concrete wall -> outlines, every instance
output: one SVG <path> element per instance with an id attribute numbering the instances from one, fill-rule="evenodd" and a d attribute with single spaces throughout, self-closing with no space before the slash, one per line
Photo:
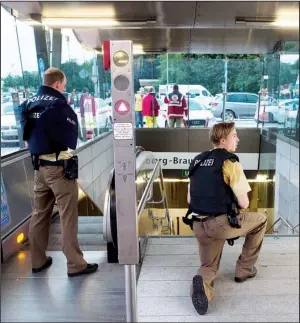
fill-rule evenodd
<path id="1" fill-rule="evenodd" d="M 79 159 L 79 177 L 78 181 L 81 186 L 99 207 L 103 211 L 105 192 L 107 185 L 109 175 L 113 167 L 113 137 L 112 132 L 105 137 L 95 142 L 88 146 L 78 150 L 77 154 Z"/>
<path id="2" fill-rule="evenodd" d="M 275 209 L 274 220 L 276 221 L 280 216 L 286 220 L 292 227 L 299 224 L 299 143 L 287 138 L 279 136 L 277 139 L 275 185 Z M 291 230 L 281 223 L 274 228 L 281 234 L 292 234 Z"/>

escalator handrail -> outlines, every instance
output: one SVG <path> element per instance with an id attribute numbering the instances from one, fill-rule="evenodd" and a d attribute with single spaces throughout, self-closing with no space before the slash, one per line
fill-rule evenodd
<path id="1" fill-rule="evenodd" d="M 155 165 L 150 178 L 147 183 L 146 187 L 143 193 L 140 201 L 138 207 L 138 212 L 137 210 L 138 215 L 138 219 L 143 211 L 148 199 L 148 195 L 156 178 L 157 171 L 160 167 L 160 161 L 157 161 Z"/>
<path id="2" fill-rule="evenodd" d="M 114 182 L 115 169 L 113 168 L 110 173 L 109 176 L 106 190 L 105 191 L 105 197 L 103 215 L 104 215 L 103 220 L 103 237 L 104 241 L 113 241 L 111 229 L 111 218 L 110 214 L 111 210 L 111 205 L 112 201 L 111 196 L 114 192 L 114 187 L 112 191 L 113 180 Z M 136 146 L 136 159 L 143 152 L 145 151 L 143 147 L 139 146 Z M 139 171 L 142 167 L 144 163 L 141 163 L 136 171 L 137 175 Z M 145 160 L 147 159 L 146 157 Z"/>
<path id="3" fill-rule="evenodd" d="M 114 180 L 115 170 L 114 167 L 110 173 L 107 188 L 105 194 L 104 210 L 103 229 L 103 235 L 104 241 L 112 241 L 114 240 L 112 236 L 111 227 L 111 205 L 112 201 L 111 196 L 114 192 L 111 188 Z M 147 191 L 146 194 L 148 194 L 149 190 L 154 181 L 157 172 L 157 168 L 159 168 L 161 181 L 163 181 L 161 165 L 160 161 L 157 161 L 154 167 L 155 171 L 152 171 L 151 177 L 147 184 L 145 191 Z M 153 152 L 149 152 L 143 157 L 143 162 L 139 164 L 136 170 L 136 174 L 138 174 L 140 170 L 143 166 L 149 156 L 154 157 Z M 147 153 L 142 147 L 138 146 L 136 148 L 136 159 L 142 152 Z M 138 211 L 138 218 L 144 207 L 145 203 L 143 201 L 143 208 L 140 207 L 143 199 L 139 202 Z M 171 225 L 171 220 L 169 216 L 167 203 L 165 202 L 166 211 L 168 220 L 168 224 Z M 143 196 L 144 196 L 145 192 L 144 191 Z M 146 201 L 147 203 L 147 198 Z"/>

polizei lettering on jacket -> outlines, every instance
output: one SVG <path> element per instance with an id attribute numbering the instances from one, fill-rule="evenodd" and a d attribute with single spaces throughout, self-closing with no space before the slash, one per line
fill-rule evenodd
<path id="1" fill-rule="evenodd" d="M 32 98 L 28 99 L 28 102 L 34 102 L 43 100 L 44 101 L 54 101 L 58 99 L 52 96 L 47 95 L 43 95 L 41 96 L 33 96 Z"/>

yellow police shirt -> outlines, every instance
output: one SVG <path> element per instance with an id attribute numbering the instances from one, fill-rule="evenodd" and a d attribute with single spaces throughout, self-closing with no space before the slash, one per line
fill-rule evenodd
<path id="1" fill-rule="evenodd" d="M 58 157 L 58 160 L 66 160 L 71 158 L 72 156 L 72 154 L 68 151 L 61 151 Z M 47 154 L 41 155 L 40 154 L 39 159 L 41 159 L 49 161 L 56 161 L 56 154 L 54 153 L 52 154 Z"/>
<path id="2" fill-rule="evenodd" d="M 246 194 L 251 191 L 251 188 L 244 173 L 242 165 L 238 162 L 233 162 L 229 160 L 225 160 L 227 161 L 224 161 L 222 171 L 223 169 L 223 175 L 225 183 L 230 186 L 235 196 L 238 197 Z"/>

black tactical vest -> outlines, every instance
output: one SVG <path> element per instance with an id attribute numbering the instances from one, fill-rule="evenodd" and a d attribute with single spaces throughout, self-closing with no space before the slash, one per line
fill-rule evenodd
<path id="1" fill-rule="evenodd" d="M 211 151 L 204 152 L 196 156 L 190 165 L 189 171 L 190 183 L 190 208 L 193 213 L 204 215 L 216 215 L 225 214 L 232 209 L 232 203 L 235 203 L 234 195 L 229 185 L 224 182 L 222 167 L 225 160 L 229 159 L 234 162 L 239 161 L 238 157 L 224 149 L 215 149 Z"/>

